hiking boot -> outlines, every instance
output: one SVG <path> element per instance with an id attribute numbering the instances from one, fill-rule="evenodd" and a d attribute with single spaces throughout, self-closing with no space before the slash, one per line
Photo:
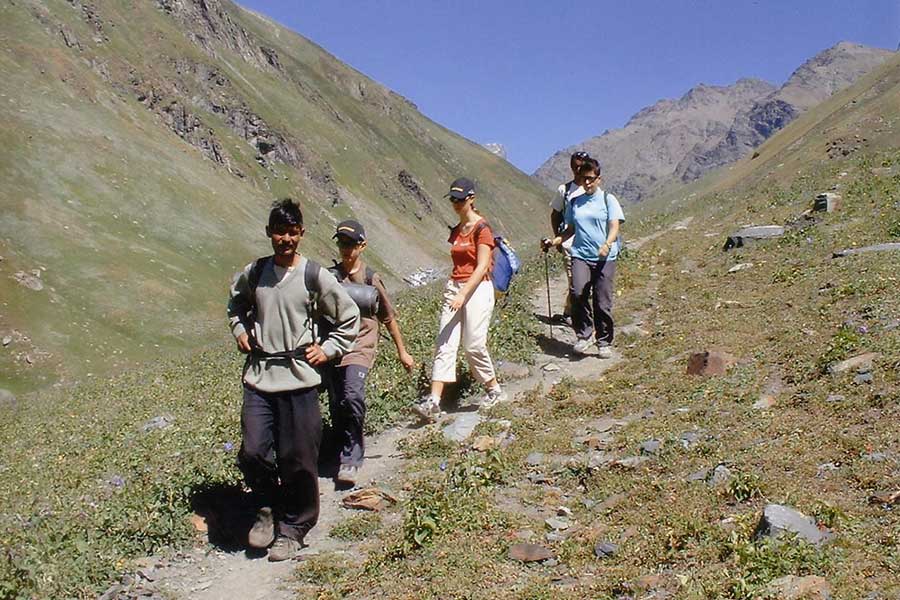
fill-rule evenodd
<path id="1" fill-rule="evenodd" d="M 604 359 L 609 359 L 613 357 L 612 350 L 611 346 L 605 342 L 598 342 L 597 345 L 599 358 Z"/>
<path id="2" fill-rule="evenodd" d="M 489 389 L 479 405 L 479 410 L 487 410 L 499 403 L 507 401 L 507 394 L 498 385 L 496 388 Z"/>
<path id="3" fill-rule="evenodd" d="M 347 464 L 341 464 L 336 479 L 340 483 L 347 484 L 355 486 L 357 482 L 359 467 Z"/>
<path id="4" fill-rule="evenodd" d="M 432 423 L 436 422 L 441 413 L 439 403 L 434 397 L 429 394 L 422 398 L 412 406 L 413 413 L 415 413 L 428 423 Z"/>
<path id="5" fill-rule="evenodd" d="M 273 514 L 271 507 L 262 507 L 257 511 L 254 523 L 248 534 L 248 543 L 251 548 L 264 549 L 271 545 L 275 537 Z"/>
<path id="6" fill-rule="evenodd" d="M 285 536 L 278 536 L 268 553 L 268 561 L 273 562 L 278 562 L 292 559 L 296 557 L 298 553 L 302 548 L 302 542 Z"/>
<path id="7" fill-rule="evenodd" d="M 577 340 L 573 347 L 573 352 L 580 355 L 586 355 L 592 344 L 591 338 L 586 338 Z"/>

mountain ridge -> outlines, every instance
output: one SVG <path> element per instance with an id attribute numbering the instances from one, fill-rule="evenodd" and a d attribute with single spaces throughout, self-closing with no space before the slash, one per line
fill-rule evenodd
<path id="1" fill-rule="evenodd" d="M 689 182 L 716 168 L 730 163 L 746 154 L 803 112 L 848 85 L 895 53 L 848 42 L 841 42 L 807 60 L 794 71 L 785 83 L 778 87 L 754 78 L 741 78 L 731 85 L 717 86 L 699 83 L 677 99 L 662 99 L 634 114 L 622 128 L 611 130 L 556 153 L 535 171 L 534 177 L 551 188 L 569 177 L 567 156 L 576 149 L 584 149 L 601 159 L 608 187 L 628 201 L 638 201 L 672 181 Z M 732 104 L 710 100 L 717 94 L 734 94 Z M 667 140 L 668 146 L 660 147 L 660 140 Z"/>

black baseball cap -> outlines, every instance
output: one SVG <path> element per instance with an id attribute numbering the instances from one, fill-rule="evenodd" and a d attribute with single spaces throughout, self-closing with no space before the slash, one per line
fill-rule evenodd
<path id="1" fill-rule="evenodd" d="M 475 194 L 475 184 L 470 179 L 462 177 L 455 180 L 451 183 L 450 190 L 444 197 L 448 196 L 458 200 L 463 200 Z"/>
<path id="2" fill-rule="evenodd" d="M 335 234 L 331 237 L 335 238 L 342 236 L 348 237 L 358 243 L 362 242 L 366 240 L 366 236 L 364 228 L 357 220 L 344 220 L 337 225 Z"/>

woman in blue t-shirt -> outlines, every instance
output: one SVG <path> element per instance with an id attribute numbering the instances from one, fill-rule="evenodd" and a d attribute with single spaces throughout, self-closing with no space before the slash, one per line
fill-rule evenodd
<path id="1" fill-rule="evenodd" d="M 611 358 L 614 329 L 612 314 L 612 305 L 616 259 L 619 253 L 618 233 L 620 224 L 626 221 L 621 207 L 615 196 L 601 189 L 600 165 L 596 159 L 588 158 L 578 171 L 586 193 L 580 196 L 570 199 L 564 216 L 566 228 L 560 235 L 546 242 L 545 247 L 557 246 L 574 235 L 574 240 L 571 251 L 572 261 L 572 287 L 571 292 L 574 302 L 572 320 L 577 340 L 572 349 L 579 354 L 585 354 L 592 343 L 591 336 L 592 328 L 600 358 Z M 593 324 L 589 306 L 593 301 Z"/>

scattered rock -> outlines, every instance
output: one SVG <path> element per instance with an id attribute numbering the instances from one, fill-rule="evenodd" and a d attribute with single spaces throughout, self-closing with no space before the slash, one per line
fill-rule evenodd
<path id="1" fill-rule="evenodd" d="M 751 268 L 755 265 L 752 263 L 739 263 L 728 269 L 727 273 L 734 273 Z"/>
<path id="2" fill-rule="evenodd" d="M 864 369 L 871 370 L 873 365 L 873 361 L 880 357 L 880 353 L 864 353 L 830 365 L 828 369 L 831 374 L 838 374 L 846 372 L 852 369 Z"/>
<path id="3" fill-rule="evenodd" d="M 820 464 L 817 468 L 816 478 L 824 478 L 827 473 L 838 470 L 840 465 L 832 462 Z"/>
<path id="4" fill-rule="evenodd" d="M 851 248 L 838 251 L 835 251 L 832 256 L 834 258 L 838 258 L 856 254 L 886 251 L 900 251 L 900 242 L 892 242 L 856 248 Z"/>
<path id="5" fill-rule="evenodd" d="M 716 487 L 725 484 L 732 479 L 733 475 L 730 469 L 723 464 L 718 464 L 713 470 L 708 479 L 708 484 L 712 487 Z"/>
<path id="6" fill-rule="evenodd" d="M 550 362 L 543 365 L 542 370 L 546 372 L 556 372 L 560 370 L 560 366 L 555 363 Z"/>
<path id="7" fill-rule="evenodd" d="M 5 347 L 9 345 L 12 341 L 12 337 L 10 336 L 4 336 L 2 339 L 2 345 Z"/>
<path id="8" fill-rule="evenodd" d="M 446 426 L 442 430 L 444 437 L 452 441 L 461 442 L 468 438 L 477 426 L 482 420 L 481 415 L 477 412 L 466 412 L 458 415 L 452 423 Z"/>
<path id="9" fill-rule="evenodd" d="M 760 397 L 760 399 L 753 404 L 753 408 L 757 410 L 767 410 L 774 407 L 776 404 L 776 400 L 772 395 L 765 394 Z"/>
<path id="10" fill-rule="evenodd" d="M 98 600 L 113 600 L 119 598 L 121 594 L 126 590 L 122 585 L 117 583 L 108 588 L 102 595 L 98 597 Z"/>
<path id="11" fill-rule="evenodd" d="M 688 431 L 682 433 L 679 437 L 679 442 L 685 450 L 689 449 L 702 441 L 702 431 Z"/>
<path id="12" fill-rule="evenodd" d="M 615 461 L 615 457 L 608 453 L 600 451 L 594 451 L 589 453 L 587 463 L 589 469 L 596 470 L 605 467 Z"/>
<path id="13" fill-rule="evenodd" d="M 562 531 L 567 530 L 570 526 L 568 519 L 552 517 L 544 521 L 545 525 L 550 529 L 556 531 Z"/>
<path id="14" fill-rule="evenodd" d="M 880 491 L 876 492 L 870 496 L 869 501 L 872 504 L 877 504 L 892 505 L 900 503 L 900 490 L 896 491 Z"/>
<path id="15" fill-rule="evenodd" d="M 603 433 L 611 430 L 615 428 L 619 425 L 619 421 L 612 418 L 604 417 L 589 423 L 587 427 L 591 430 L 595 431 L 598 433 Z"/>
<path id="16" fill-rule="evenodd" d="M 655 439 L 651 439 L 644 442 L 640 445 L 640 453 L 647 455 L 654 455 L 658 454 L 662 447 L 663 443 L 661 440 Z"/>
<path id="17" fill-rule="evenodd" d="M 735 363 L 734 357 L 726 353 L 717 351 L 705 351 L 691 354 L 688 363 L 687 370 L 687 374 L 691 375 L 714 376 L 720 376 L 725 375 L 726 371 Z"/>
<path id="18" fill-rule="evenodd" d="M 531 466 L 537 466 L 542 463 L 544 458 L 544 454 L 539 452 L 531 452 L 526 458 L 526 463 Z"/>
<path id="19" fill-rule="evenodd" d="M 817 576 L 809 576 L 799 577 L 792 575 L 788 575 L 770 582 L 766 590 L 766 597 L 775 600 L 829 600 L 831 596 L 831 586 L 824 578 Z"/>
<path id="20" fill-rule="evenodd" d="M 828 403 L 839 403 L 845 401 L 845 396 L 838 394 L 831 394 L 827 396 L 826 401 Z"/>
<path id="21" fill-rule="evenodd" d="M 618 545 L 607 541 L 603 541 L 594 545 L 594 552 L 595 556 L 600 559 L 611 558 L 618 550 Z"/>
<path id="22" fill-rule="evenodd" d="M 617 327 L 616 331 L 617 335 L 629 336 L 644 337 L 650 334 L 638 324 L 629 324 L 619 327 Z"/>
<path id="23" fill-rule="evenodd" d="M 34 291 L 41 291 L 44 287 L 39 275 L 40 271 L 37 276 L 32 273 L 27 273 L 23 271 L 19 271 L 14 274 L 14 279 L 21 285 Z"/>
<path id="24" fill-rule="evenodd" d="M 608 447 L 614 440 L 614 434 L 607 432 L 592 434 L 579 439 L 579 442 L 591 449 L 598 450 Z"/>
<path id="25" fill-rule="evenodd" d="M 817 195 L 814 201 L 813 210 L 817 212 L 835 212 L 841 208 L 842 200 L 841 196 L 838 194 L 830 192 L 826 192 Z"/>
<path id="26" fill-rule="evenodd" d="M 859 373 L 854 377 L 853 382 L 856 385 L 869 384 L 873 383 L 874 379 L 872 373 L 868 371 L 864 371 L 866 372 Z"/>
<path id="27" fill-rule="evenodd" d="M 629 469 L 637 468 L 639 466 L 650 460 L 647 456 L 630 456 L 613 461 L 614 465 L 624 468 Z"/>
<path id="28" fill-rule="evenodd" d="M 525 563 L 546 561 L 552 559 L 554 556 L 550 550 L 540 545 L 527 543 L 520 543 L 510 547 L 508 554 L 510 559 L 519 561 Z"/>
<path id="29" fill-rule="evenodd" d="M 702 469 L 689 474 L 685 479 L 687 482 L 706 481 L 709 475 L 709 469 Z"/>
<path id="30" fill-rule="evenodd" d="M 564 517 L 568 518 L 572 516 L 572 510 L 565 506 L 559 506 L 557 509 L 557 516 Z"/>
<path id="31" fill-rule="evenodd" d="M 764 509 L 762 517 L 757 527 L 756 538 L 766 537 L 777 538 L 784 534 L 796 534 L 797 537 L 815 545 L 819 545 L 831 539 L 833 535 L 829 530 L 820 530 L 813 519 L 787 506 L 775 504 L 769 504 Z"/>
<path id="32" fill-rule="evenodd" d="M 502 361 L 497 369 L 497 373 L 501 380 L 507 381 L 527 378 L 530 374 L 530 368 L 525 364 L 507 361 Z"/>
<path id="33" fill-rule="evenodd" d="M 872 452 L 864 454 L 860 457 L 863 461 L 870 462 L 883 462 L 887 461 L 889 457 L 887 453 L 881 452 Z"/>
<path id="34" fill-rule="evenodd" d="M 0 407 L 4 407 L 11 406 L 15 405 L 16 401 L 16 396 L 10 391 L 4 388 L 0 388 Z"/>
<path id="35" fill-rule="evenodd" d="M 749 242 L 766 239 L 770 239 L 779 237 L 783 235 L 785 230 L 784 227 L 776 225 L 767 225 L 765 226 L 758 226 L 746 227 L 736 232 L 727 238 L 725 243 L 723 249 L 727 251 L 733 248 L 739 248 L 744 246 Z"/>
<path id="36" fill-rule="evenodd" d="M 142 431 L 146 433 L 155 430 L 161 430 L 170 427 L 174 421 L 174 417 L 167 415 L 160 415 L 149 420 L 142 425 Z"/>

